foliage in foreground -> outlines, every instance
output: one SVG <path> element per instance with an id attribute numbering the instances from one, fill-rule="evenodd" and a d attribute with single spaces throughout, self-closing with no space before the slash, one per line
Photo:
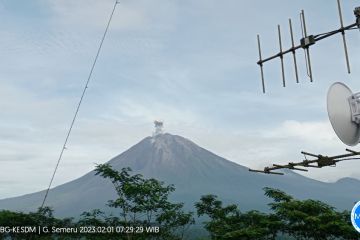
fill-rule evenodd
<path id="1" fill-rule="evenodd" d="M 264 188 L 265 194 L 274 201 L 269 204 L 272 212 L 267 214 L 256 211 L 250 211 L 242 214 L 236 205 L 223 206 L 223 203 L 213 195 L 207 195 L 202 197 L 199 202 L 195 204 L 199 216 L 205 215 L 209 217 L 209 221 L 205 222 L 205 227 L 209 232 L 212 239 L 220 240 L 225 239 L 229 240 L 242 239 L 246 240 L 257 239 L 279 239 L 281 235 L 284 239 L 311 240 L 316 240 L 345 239 L 354 240 L 359 239 L 359 235 L 352 226 L 350 220 L 350 213 L 346 211 L 342 212 L 338 212 L 332 207 L 320 201 L 310 200 L 298 200 L 287 194 L 279 190 L 270 188 Z"/>
<path id="2" fill-rule="evenodd" d="M 171 185 L 167 186 L 162 182 L 155 179 L 145 179 L 141 174 L 131 175 L 131 168 L 124 168 L 120 171 L 113 170 L 109 165 L 105 164 L 96 166 L 96 174 L 110 180 L 113 184 L 118 196 L 117 199 L 108 201 L 108 206 L 115 209 L 118 214 L 114 215 L 108 215 L 97 209 L 82 214 L 80 219 L 77 223 L 72 219 L 58 219 L 54 218 L 52 209 L 48 207 L 39 209 L 37 212 L 32 212 L 27 214 L 19 212 L 4 211 L 0 211 L 0 226 L 20 227 L 27 226 L 34 226 L 47 227 L 50 231 L 53 227 L 58 228 L 70 227 L 68 228 L 78 229 L 78 232 L 66 234 L 47 234 L 29 233 L 25 235 L 24 233 L 2 233 L 0 228 L 0 239 L 7 239 L 100 239 L 162 239 L 177 240 L 184 239 L 186 231 L 194 222 L 193 213 L 183 211 L 183 203 L 173 203 L 169 201 L 169 195 L 176 189 Z M 88 231 L 93 232 L 93 227 L 97 227 L 96 231 L 105 232 L 107 233 L 81 233 L 79 229 L 85 229 Z M 111 227 L 114 227 L 109 234 L 108 231 Z M 91 228 L 81 228 L 85 226 Z"/>
<path id="3" fill-rule="evenodd" d="M 135 228 L 146 228 L 154 226 L 159 227 L 160 231 L 152 236 L 148 233 L 126 234 L 127 239 L 170 239 L 183 239 L 186 231 L 194 222 L 193 213 L 183 211 L 183 203 L 173 203 L 169 201 L 169 194 L 175 190 L 173 185 L 165 186 L 164 183 L 152 178 L 146 180 L 141 174 L 130 175 L 131 168 L 124 168 L 119 172 L 113 169 L 107 164 L 97 165 L 96 174 L 111 180 L 119 197 L 115 200 L 109 201 L 108 205 L 113 208 L 120 210 L 120 216 L 115 218 L 111 218 L 111 221 L 115 221 L 122 226 Z"/>
<path id="4" fill-rule="evenodd" d="M 27 239 L 99 239 L 125 239 L 129 240 L 156 239 L 175 240 L 190 239 L 190 235 L 185 234 L 194 222 L 193 213 L 183 211 L 183 203 L 171 203 L 168 198 L 175 189 L 172 185 L 168 186 L 155 179 L 146 179 L 141 175 L 131 174 L 131 169 L 125 168 L 118 172 L 107 165 L 98 165 L 95 170 L 97 174 L 111 181 L 117 193 L 117 198 L 108 202 L 108 206 L 114 209 L 115 215 L 109 215 L 97 209 L 83 213 L 77 222 L 70 218 L 66 219 L 58 219 L 54 217 L 52 209 L 48 207 L 42 208 L 35 212 L 26 213 L 6 211 L 0 211 L 0 239 L 20 240 Z M 272 199 L 270 205 L 271 213 L 264 213 L 257 211 L 241 212 L 237 205 L 225 205 L 214 195 L 206 195 L 201 197 L 200 201 L 195 204 L 198 216 L 206 216 L 205 228 L 209 233 L 209 239 L 224 240 L 282 239 L 311 240 L 349 239 L 354 240 L 359 239 L 359 235 L 351 225 L 349 212 L 338 212 L 332 207 L 320 201 L 310 200 L 298 200 L 280 190 L 264 187 L 265 195 Z M 32 226 L 63 228 L 69 227 L 79 229 L 84 226 L 97 228 L 102 230 L 117 226 L 122 226 L 122 233 L 116 232 L 102 234 L 89 233 L 85 234 L 80 232 L 68 234 L 58 234 L 50 233 L 46 234 L 30 233 L 26 234 L 13 232 L 9 233 L 2 232 L 1 226 L 7 226 L 11 227 Z M 153 230 L 158 226 L 159 232 Z"/>

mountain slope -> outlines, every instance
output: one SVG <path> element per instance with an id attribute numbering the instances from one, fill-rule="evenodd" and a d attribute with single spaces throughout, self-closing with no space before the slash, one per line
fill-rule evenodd
<path id="1" fill-rule="evenodd" d="M 173 201 L 185 202 L 187 208 L 193 208 L 194 202 L 199 200 L 200 196 L 206 194 L 216 194 L 226 203 L 238 203 L 243 210 L 255 209 L 262 210 L 267 210 L 268 199 L 264 196 L 262 188 L 267 186 L 281 189 L 298 198 L 309 198 L 322 200 L 341 209 L 350 209 L 356 201 L 360 200 L 360 192 L 356 191 L 360 188 L 360 181 L 353 179 L 346 179 L 333 183 L 325 183 L 304 177 L 289 170 L 286 175 L 282 176 L 263 175 L 249 172 L 248 169 L 218 156 L 198 146 L 192 142 L 182 137 L 168 134 L 162 134 L 155 137 L 147 137 L 123 153 L 108 161 L 114 168 L 119 170 L 124 167 L 131 167 L 135 173 L 140 173 L 147 177 L 153 177 L 175 186 L 176 190 L 172 195 Z M 54 188 L 50 191 L 47 203 L 55 209 L 55 214 L 62 217 L 77 216 L 84 211 L 97 208 L 104 209 L 107 200 L 114 199 L 116 195 L 110 182 L 91 172 L 78 179 Z M 36 209 L 41 203 L 44 193 L 43 191 L 18 197 L 0 200 L 0 209 L 4 209 L 28 211 Z"/>

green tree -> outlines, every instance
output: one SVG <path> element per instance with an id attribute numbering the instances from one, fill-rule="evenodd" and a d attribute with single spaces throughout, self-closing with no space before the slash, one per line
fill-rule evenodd
<path id="1" fill-rule="evenodd" d="M 264 188 L 265 195 L 273 199 L 275 201 L 269 205 L 274 212 L 282 221 L 282 227 L 281 231 L 297 239 L 312 239 L 316 240 L 337 239 L 359 239 L 359 235 L 351 225 L 349 212 L 337 212 L 334 207 L 320 201 L 312 200 L 297 200 L 283 192 L 279 190 L 270 188 Z"/>
<path id="2" fill-rule="evenodd" d="M 221 201 L 214 195 L 207 195 L 202 197 L 199 202 L 195 204 L 199 216 L 205 215 L 209 217 L 209 221 L 205 222 L 205 228 L 209 231 L 211 239 L 278 239 L 280 238 L 302 240 L 324 240 L 337 239 L 352 240 L 359 239 L 359 235 L 351 225 L 349 212 L 338 212 L 331 206 L 320 201 L 312 200 L 298 200 L 278 189 L 264 188 L 265 194 L 274 201 L 269 205 L 272 212 L 267 214 L 256 211 L 250 211 L 242 214 L 236 205 L 229 205 L 224 207 Z"/>
<path id="3" fill-rule="evenodd" d="M 189 212 L 184 212 L 182 203 L 171 203 L 168 198 L 171 192 L 175 190 L 174 186 L 170 185 L 166 186 L 162 182 L 152 178 L 146 179 L 140 174 L 130 175 L 131 168 L 124 168 L 120 171 L 114 170 L 109 164 L 101 164 L 96 167 L 95 173 L 110 180 L 114 186 L 118 196 L 118 199 L 108 201 L 109 206 L 120 210 L 119 218 L 108 218 L 107 221 L 116 221 L 123 226 L 138 229 L 144 228 L 144 234 L 127 234 L 126 239 L 182 239 L 188 227 L 194 223 L 193 213 Z M 145 232 L 147 227 L 152 227 L 155 226 L 159 227 L 161 233 L 150 235 Z"/>
<path id="4" fill-rule="evenodd" d="M 0 226 L 12 228 L 15 227 L 60 227 L 75 226 L 71 218 L 62 219 L 58 219 L 54 218 L 53 214 L 53 210 L 49 207 L 38 208 L 38 211 L 28 213 L 7 211 L 7 210 L 0 211 Z M 25 239 L 30 240 L 35 239 L 48 240 L 56 238 L 60 240 L 65 239 L 77 239 L 76 236 L 62 236 L 54 234 L 43 234 L 39 235 L 38 233 L 12 232 L 7 233 L 0 233 L 0 239 L 21 240 Z"/>
<path id="5" fill-rule="evenodd" d="M 221 201 L 217 199 L 217 197 L 213 195 L 207 195 L 202 197 L 195 205 L 199 217 L 205 215 L 210 218 L 210 221 L 205 222 L 205 227 L 209 232 L 212 239 L 222 240 L 223 239 L 250 239 L 275 239 L 278 230 L 281 223 L 275 215 L 269 214 L 269 215 L 256 211 L 252 211 L 242 214 L 236 205 L 229 205 L 224 207 Z"/>

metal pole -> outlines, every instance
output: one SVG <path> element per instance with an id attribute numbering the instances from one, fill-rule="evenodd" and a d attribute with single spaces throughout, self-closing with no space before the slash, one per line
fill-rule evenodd
<path id="1" fill-rule="evenodd" d="M 310 54 L 308 46 L 306 49 L 307 60 L 309 73 L 308 72 L 310 79 L 310 81 L 313 82 L 312 72 L 311 65 Z M 305 19 L 304 10 L 301 11 L 303 25 L 304 31 L 304 37 L 307 38 L 306 22 Z"/>
<path id="2" fill-rule="evenodd" d="M 351 73 L 350 68 L 350 64 L 348 54 L 347 45 L 345 35 L 345 31 L 343 27 L 343 21 L 341 7 L 340 0 L 337 0 L 339 16 L 340 20 L 341 27 L 342 31 L 341 32 L 343 41 L 345 56 L 346 60 L 347 68 L 349 74 Z"/>
<path id="3" fill-rule="evenodd" d="M 299 83 L 298 72 L 296 56 L 296 53 L 294 49 L 295 47 L 294 38 L 293 34 L 292 23 L 291 19 L 289 19 L 289 24 L 291 37 L 292 45 L 293 60 L 294 64 L 296 80 L 296 83 Z"/>
<path id="4" fill-rule="evenodd" d="M 286 87 L 285 80 L 284 65 L 283 57 L 282 48 L 281 33 L 280 25 L 278 25 L 278 33 L 279 41 L 280 53 L 281 67 L 282 71 L 283 87 Z"/>
<path id="5" fill-rule="evenodd" d="M 262 86 L 263 93 L 265 93 L 265 84 L 263 70 L 263 63 L 261 62 L 262 60 L 261 50 L 260 37 L 261 36 L 257 35 L 258 46 L 259 56 L 259 64 L 261 72 Z"/>

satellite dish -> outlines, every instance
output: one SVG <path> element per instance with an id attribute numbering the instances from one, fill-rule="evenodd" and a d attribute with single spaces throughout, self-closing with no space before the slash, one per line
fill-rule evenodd
<path id="1" fill-rule="evenodd" d="M 329 119 L 334 130 L 339 139 L 344 143 L 349 146 L 353 146 L 359 143 L 360 135 L 360 129 L 359 124 L 354 121 L 354 115 L 352 107 L 352 101 L 355 105 L 356 110 L 356 94 L 354 95 L 350 89 L 344 83 L 337 82 L 332 84 L 328 91 L 327 98 L 327 108 Z"/>

